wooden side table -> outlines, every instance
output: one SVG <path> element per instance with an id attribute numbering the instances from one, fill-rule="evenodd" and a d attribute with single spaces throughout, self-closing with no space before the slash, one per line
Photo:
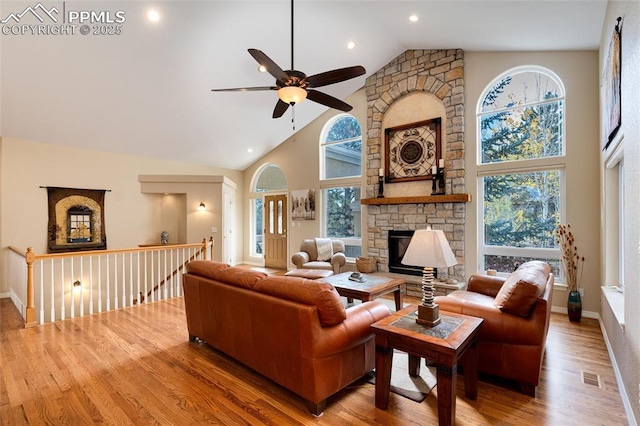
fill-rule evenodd
<path id="1" fill-rule="evenodd" d="M 434 362 L 437 368 L 437 390 L 439 426 L 455 424 L 457 365 L 460 360 L 464 369 L 465 395 L 471 399 L 476 399 L 478 375 L 477 366 L 477 334 L 483 319 L 449 312 L 440 312 L 441 322 L 432 328 L 415 323 L 417 306 L 412 305 L 393 314 L 375 323 L 371 327 L 375 334 L 376 344 L 376 361 L 375 404 L 377 408 L 384 409 L 388 408 L 393 349 L 397 349 L 409 353 L 409 374 L 415 377 L 419 374 L 420 358 L 423 357 Z"/>

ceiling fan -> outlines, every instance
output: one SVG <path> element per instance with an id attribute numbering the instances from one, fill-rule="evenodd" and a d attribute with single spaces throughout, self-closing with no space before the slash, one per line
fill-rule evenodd
<path id="1" fill-rule="evenodd" d="M 291 69 L 285 71 L 259 49 L 247 49 L 252 57 L 276 79 L 275 86 L 249 87 L 241 88 L 211 89 L 215 92 L 236 91 L 259 91 L 274 90 L 278 92 L 278 100 L 273 112 L 273 118 L 280 118 L 289 107 L 301 102 L 306 98 L 317 103 L 346 112 L 352 109 L 350 105 L 334 97 L 313 89 L 348 80 L 365 74 L 365 68 L 361 66 L 355 66 L 337 69 L 309 76 L 302 72 L 294 69 L 294 13 L 293 0 L 291 0 Z"/>

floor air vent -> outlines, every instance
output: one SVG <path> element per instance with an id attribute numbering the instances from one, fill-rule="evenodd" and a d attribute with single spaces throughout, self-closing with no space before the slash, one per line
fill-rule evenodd
<path id="1" fill-rule="evenodd" d="M 599 388 L 602 388 L 602 383 L 600 375 L 583 371 L 581 371 L 581 382 L 584 384 L 596 386 Z"/>

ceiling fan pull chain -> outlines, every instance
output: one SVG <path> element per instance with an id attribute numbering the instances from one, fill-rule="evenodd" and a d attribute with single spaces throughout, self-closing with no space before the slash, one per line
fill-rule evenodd
<path id="1" fill-rule="evenodd" d="M 295 105 L 292 105 L 292 127 L 294 131 L 296 130 L 295 127 Z"/>

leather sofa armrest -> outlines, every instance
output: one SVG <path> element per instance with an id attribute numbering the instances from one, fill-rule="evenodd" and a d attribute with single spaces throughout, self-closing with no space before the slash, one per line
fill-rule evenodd
<path id="1" fill-rule="evenodd" d="M 340 273 L 341 268 L 346 262 L 346 257 L 344 253 L 340 252 L 336 253 L 334 253 L 331 259 L 331 263 L 333 270 L 334 273 L 336 274 Z"/>
<path id="2" fill-rule="evenodd" d="M 313 347 L 312 352 L 314 357 L 327 357 L 341 352 L 355 346 L 359 345 L 370 338 L 373 334 L 370 325 L 390 315 L 389 308 L 381 302 L 373 301 L 362 303 L 346 309 L 347 317 L 342 323 L 332 327 L 323 327 L 317 338 L 313 338 Z"/>
<path id="3" fill-rule="evenodd" d="M 495 298 L 506 280 L 504 277 L 492 276 L 481 274 L 474 274 L 469 278 L 467 290 L 486 295 Z"/>
<path id="4" fill-rule="evenodd" d="M 302 265 L 310 261 L 309 256 L 309 254 L 305 252 L 297 252 L 299 253 L 295 253 L 292 257 L 292 261 L 296 266 L 298 268 L 302 268 Z"/>

